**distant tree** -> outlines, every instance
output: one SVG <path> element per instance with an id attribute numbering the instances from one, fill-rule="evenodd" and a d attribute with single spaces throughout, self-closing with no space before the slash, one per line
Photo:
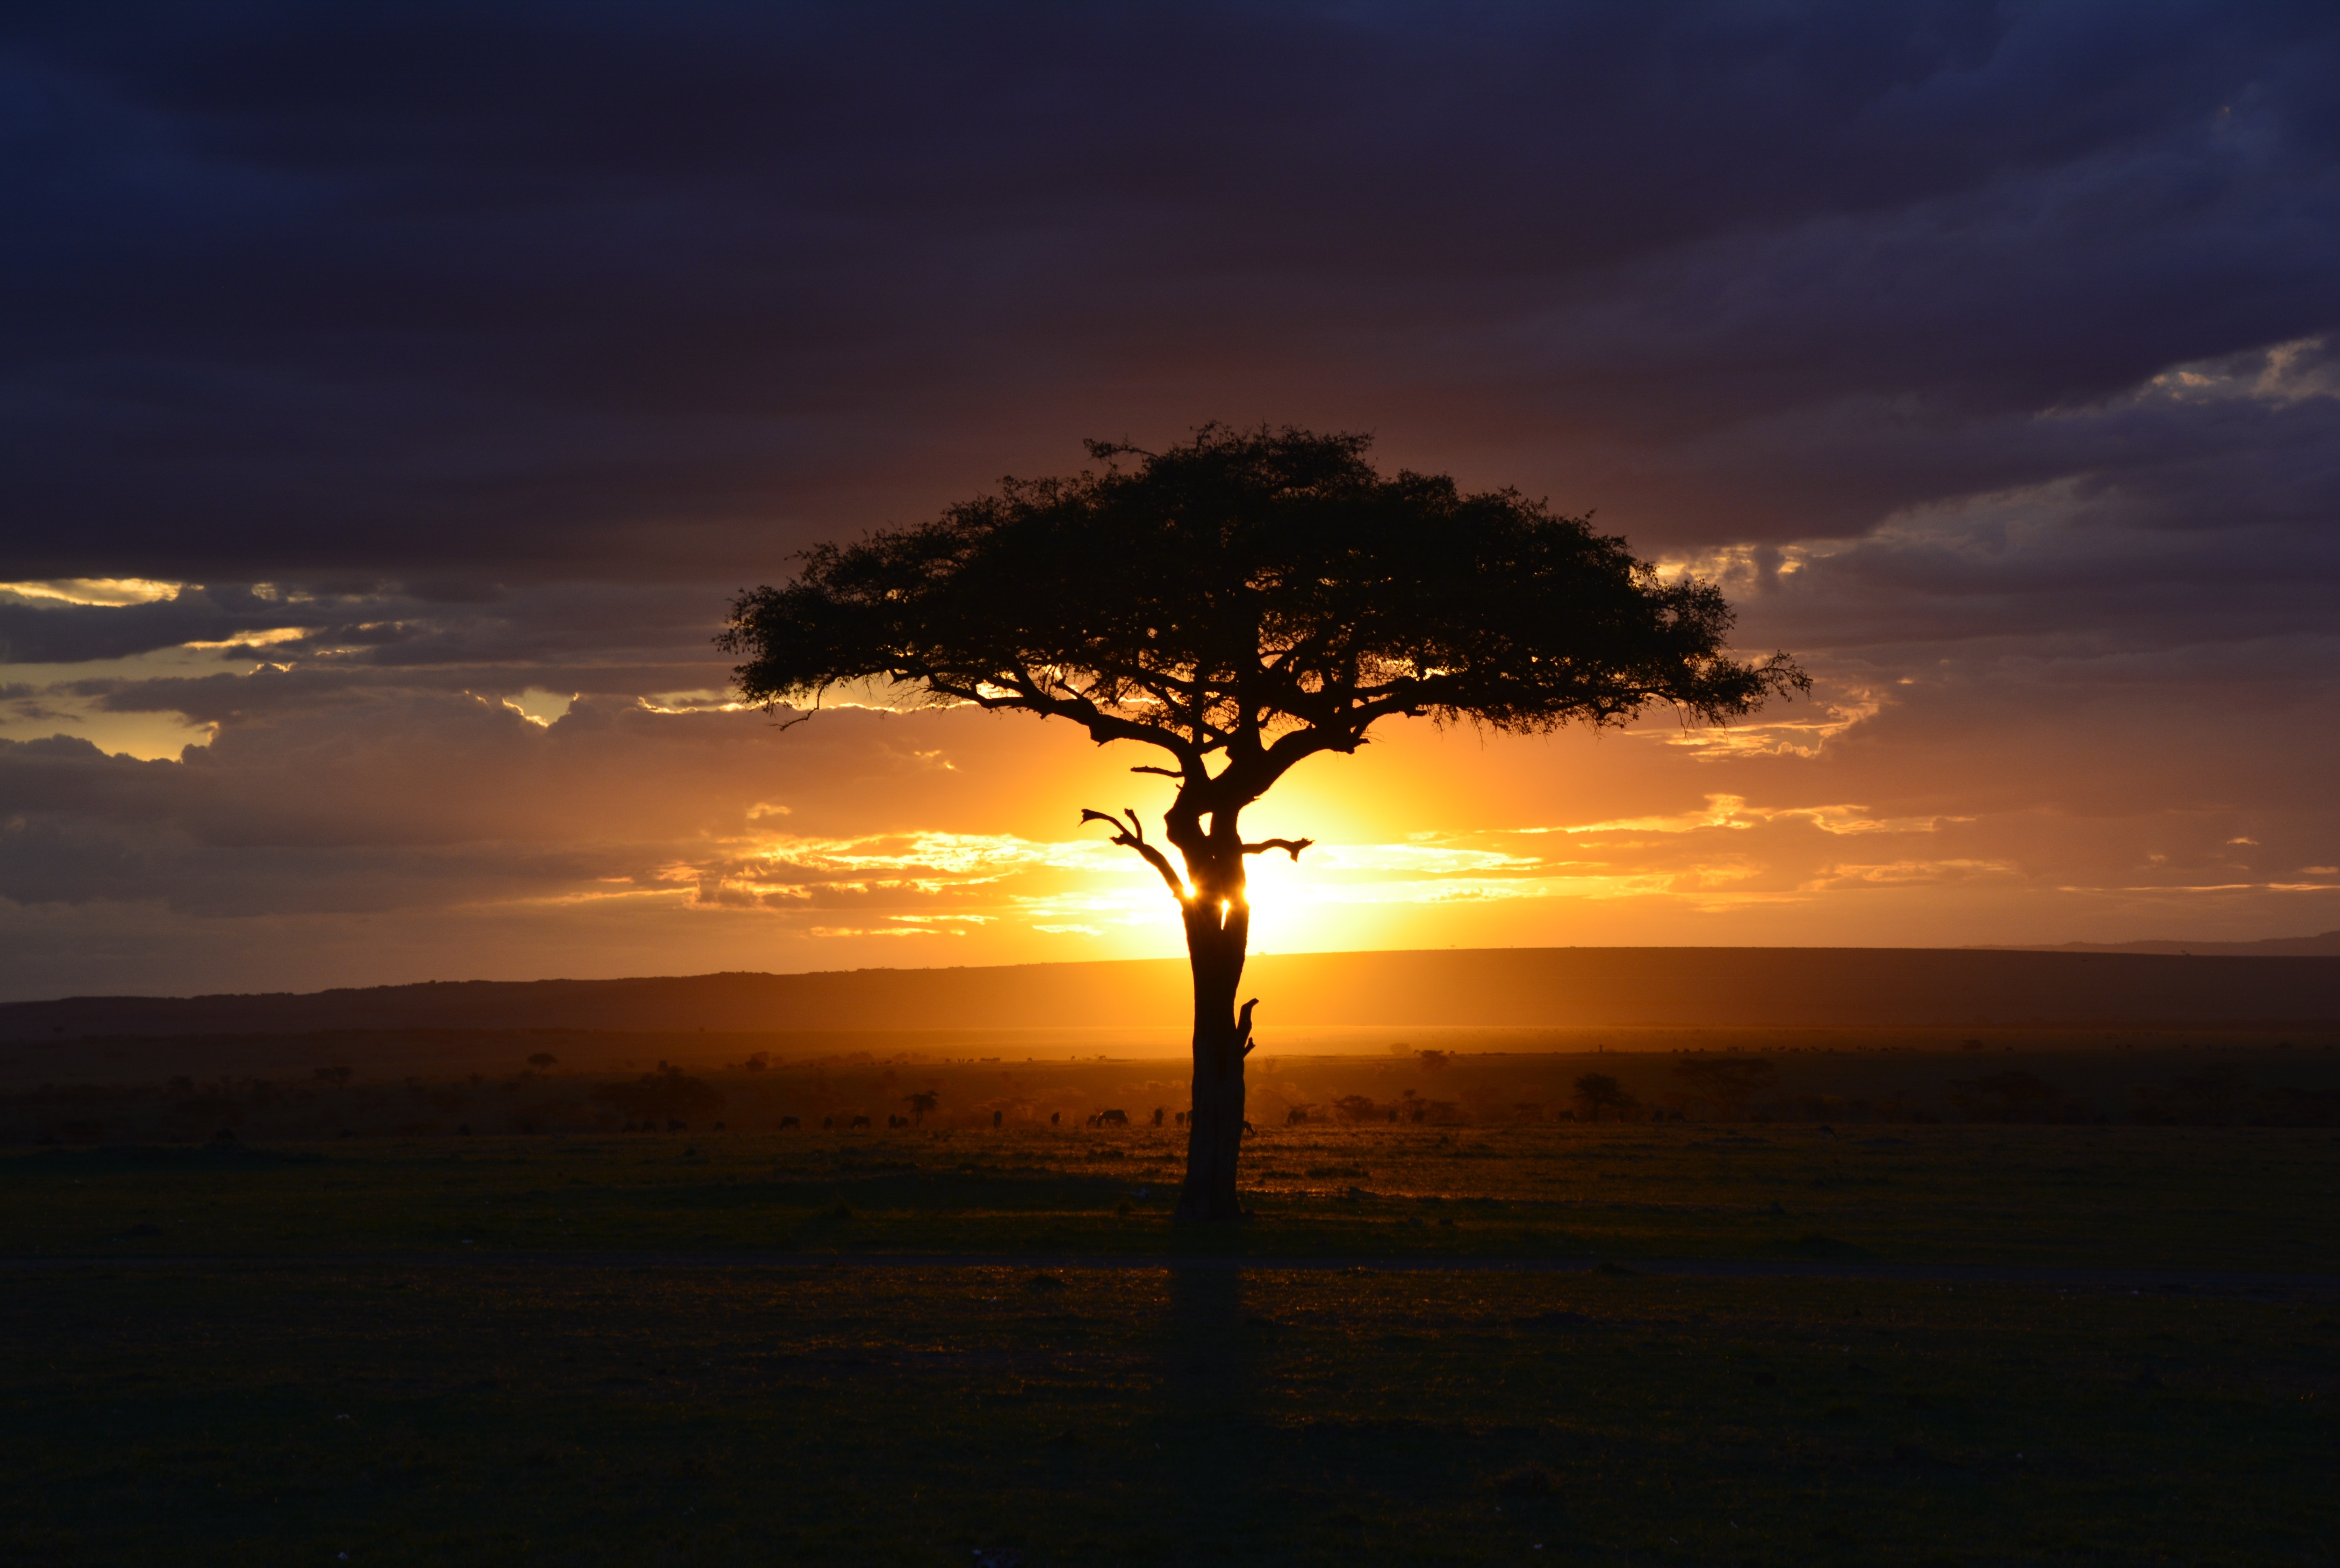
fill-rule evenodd
<path id="1" fill-rule="evenodd" d="M 1436 1049 L 1423 1049 L 1416 1053 L 1418 1063 L 1424 1071 L 1434 1072 L 1442 1070 L 1449 1065 L 1451 1059 L 1448 1052 Z"/>
<path id="2" fill-rule="evenodd" d="M 1598 1123 L 1603 1110 L 1611 1111 L 1621 1121 L 1638 1107 L 1638 1101 L 1625 1092 L 1613 1075 L 1589 1073 L 1576 1078 L 1572 1086 L 1575 1108 L 1580 1118 Z"/>
<path id="3" fill-rule="evenodd" d="M 1340 1097 L 1332 1102 L 1332 1108 L 1342 1121 L 1352 1123 L 1358 1123 L 1376 1118 L 1383 1109 L 1367 1096 L 1352 1094 Z"/>
<path id="4" fill-rule="evenodd" d="M 532 1054 L 527 1058 L 527 1066 L 540 1073 L 547 1071 L 557 1064 L 557 1057 L 551 1053 L 540 1051 Z"/>
<path id="5" fill-rule="evenodd" d="M 924 1116 L 932 1112 L 937 1108 L 939 1097 L 938 1092 L 931 1090 L 915 1091 L 903 1098 L 903 1103 L 909 1107 L 917 1124 L 922 1125 Z"/>
<path id="6" fill-rule="evenodd" d="M 765 706 L 812 700 L 839 684 L 889 680 L 932 702 L 1025 711 L 1080 724 L 1096 742 L 1135 741 L 1161 759 L 1133 769 L 1175 782 L 1158 845 L 1134 809 L 1083 811 L 1153 868 L 1181 911 L 1193 980 L 1192 1107 L 1181 1220 L 1234 1218 L 1254 999 L 1237 1006 L 1249 929 L 1246 858 L 1274 850 L 1299 858 L 1308 839 L 1244 839 L 1238 818 L 1296 765 L 1320 753 L 1353 754 L 1382 719 L 1423 717 L 1522 732 L 1623 723 L 1655 705 L 1718 723 L 1810 683 L 1785 656 L 1742 662 L 1727 650 L 1732 614 L 1717 587 L 1686 576 L 1664 578 L 1616 539 L 1512 491 L 1465 493 L 1448 477 L 1377 471 L 1366 459 L 1369 437 L 1210 426 L 1166 452 L 1089 442 L 1102 472 L 1020 482 L 950 508 L 936 521 L 808 551 L 795 582 L 739 595 L 719 645 L 739 657 L 738 690 Z"/>
<path id="7" fill-rule="evenodd" d="M 1691 1094 L 1711 1104 L 1720 1120 L 1742 1120 L 1752 1096 L 1774 1087 L 1778 1077 L 1772 1062 L 1759 1057 L 1726 1056 L 1683 1057 L 1674 1063 L 1673 1073 L 1684 1081 Z"/>

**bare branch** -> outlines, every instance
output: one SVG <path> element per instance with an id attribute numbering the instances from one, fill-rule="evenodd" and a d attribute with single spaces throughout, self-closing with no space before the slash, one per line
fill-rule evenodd
<path id="1" fill-rule="evenodd" d="M 1090 809 L 1084 809 L 1080 818 L 1084 823 L 1094 820 L 1115 826 L 1116 831 L 1110 843 L 1134 850 L 1157 871 L 1175 898 L 1184 905 L 1189 895 L 1184 882 L 1161 851 L 1145 841 L 1142 826 L 1134 809 L 1127 809 L 1127 823 L 1114 815 Z"/>
<path id="2" fill-rule="evenodd" d="M 1259 1004 L 1256 997 L 1245 1001 L 1241 1007 L 1238 1027 L 1234 1038 L 1238 1057 L 1246 1057 L 1254 1047 L 1252 1039 L 1254 1008 Z"/>
<path id="3" fill-rule="evenodd" d="M 1183 779 L 1185 775 L 1177 770 L 1148 765 L 1132 766 L 1128 770 L 1135 773 L 1157 775 L 1176 779 Z"/>
<path id="4" fill-rule="evenodd" d="M 1272 839 L 1255 843 L 1245 843 L 1241 846 L 1243 854 L 1252 855 L 1272 850 L 1286 851 L 1295 864 L 1302 851 L 1313 846 L 1313 839 Z"/>

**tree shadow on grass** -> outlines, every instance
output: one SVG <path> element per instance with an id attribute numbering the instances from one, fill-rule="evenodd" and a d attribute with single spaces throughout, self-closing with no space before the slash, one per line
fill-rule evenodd
<path id="1" fill-rule="evenodd" d="M 1265 1503 L 1271 1437 L 1259 1405 L 1264 1338 L 1272 1329 L 1246 1313 L 1243 1274 L 1225 1267 L 1174 1267 L 1157 1353 L 1159 1403 L 1155 1438 L 1162 1447 L 1164 1559 L 1175 1563 L 1209 1563 L 1254 1557 L 1268 1545 L 1257 1533 Z"/>

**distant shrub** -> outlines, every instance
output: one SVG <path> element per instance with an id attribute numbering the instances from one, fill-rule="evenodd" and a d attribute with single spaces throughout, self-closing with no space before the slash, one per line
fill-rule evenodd
<path id="1" fill-rule="evenodd" d="M 1895 1096 L 1882 1101 L 1828 1095 L 1805 1095 L 1767 1103 L 1754 1108 L 1753 1118 L 1760 1122 L 1932 1124 L 1938 1118 L 1909 1100 Z"/>
<path id="2" fill-rule="evenodd" d="M 1710 1107 L 1718 1120 L 1737 1121 L 1746 1118 L 1748 1104 L 1755 1095 L 1771 1087 L 1778 1077 L 1773 1063 L 1763 1057 L 1735 1055 L 1683 1057 L 1673 1064 L 1672 1072 L 1682 1081 L 1689 1095 Z"/>
<path id="3" fill-rule="evenodd" d="M 1379 1119 L 1382 1110 L 1371 1097 L 1362 1095 L 1351 1094 L 1338 1097 L 1332 1102 L 1332 1109 L 1342 1121 L 1353 1124 Z"/>
<path id="4" fill-rule="evenodd" d="M 2263 1092 L 2258 1097 L 2252 1120 L 2266 1126 L 2327 1128 L 2340 1126 L 2340 1090 L 2314 1090 L 2293 1087 L 2277 1087 Z"/>
<path id="5" fill-rule="evenodd" d="M 1574 1107 L 1579 1119 L 1598 1123 L 1605 1111 L 1620 1121 L 1629 1119 L 1639 1107 L 1639 1102 L 1624 1090 L 1613 1075 L 1589 1073 L 1576 1078 L 1572 1084 Z"/>
<path id="6" fill-rule="evenodd" d="M 2082 1119 L 2082 1107 L 2061 1090 L 2028 1072 L 2012 1069 L 1971 1079 L 1952 1081 L 1951 1102 L 1968 1120 L 1982 1123 L 2071 1122 Z"/>
<path id="7" fill-rule="evenodd" d="M 2157 1087 L 2139 1086 L 2133 1093 L 2134 1119 L 2148 1126 L 2224 1126 L 2235 1119 L 2236 1104 L 2247 1082 L 2241 1072 L 2230 1067 L 2216 1066 L 2177 1077 L 2167 1085 Z"/>
<path id="8" fill-rule="evenodd" d="M 660 1071 L 645 1074 L 631 1081 L 597 1086 L 592 1097 L 631 1116 L 653 1123 L 710 1119 L 724 1107 L 725 1097 L 710 1085 L 684 1074 L 679 1067 L 664 1067 Z"/>

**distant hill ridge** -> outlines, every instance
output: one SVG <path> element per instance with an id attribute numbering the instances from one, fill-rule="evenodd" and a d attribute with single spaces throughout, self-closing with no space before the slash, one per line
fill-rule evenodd
<path id="1" fill-rule="evenodd" d="M 1981 950 L 2018 950 L 2059 952 L 2123 953 L 2208 957 L 2340 957 L 2340 929 L 2308 937 L 2272 938 L 2251 941 L 2141 940 L 2115 944 L 2072 943 L 2022 948 L 1987 948 Z"/>
<path id="2" fill-rule="evenodd" d="M 2340 958 L 2238 956 L 2207 959 L 2159 954 L 1984 949 L 1566 948 L 1260 955 L 1248 968 L 1244 994 L 1260 996 L 1263 1035 L 1278 1026 L 1501 1027 L 1927 1027 L 2028 1023 L 2307 1023 L 2340 1021 Z M 1159 1027 L 1182 1021 L 1188 997 L 1184 960 L 1164 959 L 998 967 L 511 982 L 447 982 L 316 992 L 165 997 L 100 997 L 0 1005 L 0 1038 L 434 1028 L 777 1031 Z"/>

